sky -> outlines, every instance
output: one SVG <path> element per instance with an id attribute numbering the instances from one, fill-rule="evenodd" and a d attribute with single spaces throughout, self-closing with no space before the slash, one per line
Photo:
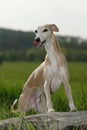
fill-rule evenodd
<path id="1" fill-rule="evenodd" d="M 58 32 L 59 35 L 63 35 L 78 36 L 87 39 L 87 0 L 0 0 L 0 28 L 6 28 L 18 30 L 29 31 L 33 31 L 38 27 L 36 26 L 47 24 L 56 24 L 58 27 L 60 31 L 61 32 Z"/>

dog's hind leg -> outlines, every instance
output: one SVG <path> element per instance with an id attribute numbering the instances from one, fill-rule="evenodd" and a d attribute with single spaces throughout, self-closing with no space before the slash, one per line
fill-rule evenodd
<path id="1" fill-rule="evenodd" d="M 21 113 L 25 115 L 26 113 L 27 111 L 28 113 L 29 101 L 29 96 L 26 96 L 26 95 L 22 93 L 19 98 L 18 103 L 18 108 Z"/>
<path id="2" fill-rule="evenodd" d="M 47 106 L 46 99 L 44 95 L 45 94 L 41 94 L 37 101 L 36 106 L 36 111 L 39 113 L 47 113 Z"/>

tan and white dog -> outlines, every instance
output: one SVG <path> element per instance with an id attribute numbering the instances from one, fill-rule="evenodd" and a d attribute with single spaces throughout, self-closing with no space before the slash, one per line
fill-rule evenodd
<path id="1" fill-rule="evenodd" d="M 69 102 L 70 111 L 76 111 L 76 106 L 75 108 L 74 102 L 72 96 L 71 88 L 69 82 L 69 76 L 68 72 L 67 63 L 65 58 L 61 51 L 59 44 L 56 39 L 55 34 L 54 36 L 53 31 L 56 32 L 60 31 L 59 30 L 58 27 L 54 24 L 48 24 L 50 25 L 39 26 L 35 31 L 36 36 L 35 38 L 34 45 L 38 47 L 39 48 L 43 46 L 45 46 L 45 47 L 47 54 L 45 60 L 30 76 L 26 82 L 23 89 L 22 93 L 19 98 L 18 103 L 18 111 L 19 111 L 25 114 L 32 108 L 37 112 L 42 113 L 49 112 L 53 112 L 54 110 L 52 104 L 51 96 L 51 92 L 54 92 L 58 90 L 60 86 L 61 82 L 62 84 L 62 81 L 65 87 L 66 94 Z M 15 100 L 12 106 L 12 111 L 17 101 L 17 100 Z"/>

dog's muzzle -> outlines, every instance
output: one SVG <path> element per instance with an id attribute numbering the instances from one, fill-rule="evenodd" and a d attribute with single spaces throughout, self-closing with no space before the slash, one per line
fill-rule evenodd
<path id="1" fill-rule="evenodd" d="M 39 48 L 43 46 L 43 45 L 46 41 L 45 39 L 42 43 L 40 40 L 40 38 L 36 38 L 34 41 L 34 45 L 38 47 Z"/>

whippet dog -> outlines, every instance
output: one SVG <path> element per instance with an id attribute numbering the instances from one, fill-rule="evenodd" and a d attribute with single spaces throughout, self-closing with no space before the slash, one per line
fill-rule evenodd
<path id="1" fill-rule="evenodd" d="M 62 52 L 61 51 L 59 44 L 53 32 L 57 32 L 59 31 L 58 27 L 54 24 L 47 24 L 49 25 L 39 26 L 35 31 L 36 36 L 33 44 L 39 48 L 43 46 L 45 46 L 45 47 L 47 54 L 45 58 L 45 60 L 30 76 L 26 82 L 23 88 L 22 93 L 19 98 L 18 103 L 18 111 L 19 111 L 25 114 L 32 108 L 36 111 L 35 112 L 41 113 L 52 112 L 54 111 L 52 104 L 51 95 L 51 91 L 52 93 L 58 90 L 62 82 L 64 83 L 66 93 L 69 103 L 70 111 L 75 111 L 77 110 L 74 104 L 74 102 L 72 96 L 71 88 L 69 82 L 69 76 L 67 64 L 66 60 Z M 12 111 L 17 101 L 17 100 L 15 100 L 12 106 Z"/>

